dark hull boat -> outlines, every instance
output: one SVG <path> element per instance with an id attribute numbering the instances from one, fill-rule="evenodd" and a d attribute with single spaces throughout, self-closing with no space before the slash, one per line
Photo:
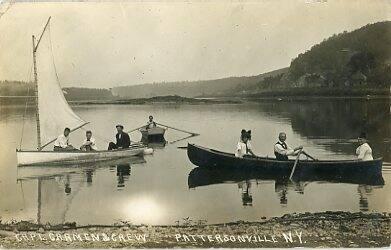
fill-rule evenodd
<path id="1" fill-rule="evenodd" d="M 210 149 L 193 144 L 188 144 L 187 151 L 189 160 L 195 165 L 201 167 L 217 168 L 256 169 L 257 171 L 262 170 L 262 174 L 269 175 L 289 176 L 294 165 L 294 160 L 283 161 L 279 161 L 274 158 L 258 157 L 251 157 L 237 158 L 232 154 Z M 306 176 L 327 176 L 333 176 L 334 179 L 343 178 L 360 178 L 365 177 L 369 178 L 381 176 L 382 168 L 382 159 L 380 158 L 370 161 L 342 160 L 329 160 L 325 161 L 321 160 L 317 161 L 309 160 L 300 160 L 297 165 L 295 172 L 295 178 L 303 178 Z"/>
<path id="2" fill-rule="evenodd" d="M 142 136 L 142 137 L 141 141 L 146 143 L 153 142 L 165 142 L 164 134 L 165 134 L 166 129 L 161 127 L 156 127 L 148 129 L 144 128 L 143 128 L 139 130 L 141 132 Z"/>

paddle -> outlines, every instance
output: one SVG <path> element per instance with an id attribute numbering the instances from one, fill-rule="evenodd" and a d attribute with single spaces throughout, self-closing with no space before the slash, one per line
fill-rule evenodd
<path id="1" fill-rule="evenodd" d="M 183 130 L 176 128 L 166 125 L 159 123 L 156 122 L 156 124 L 169 128 L 182 132 L 190 134 L 193 136 L 200 135 L 197 133 L 195 133 Z"/>
<path id="2" fill-rule="evenodd" d="M 317 161 L 319 160 L 315 158 L 310 155 L 304 151 L 300 152 L 309 158 L 315 161 Z"/>
<path id="3" fill-rule="evenodd" d="M 300 149 L 294 163 L 294 165 L 289 178 L 292 182 L 292 178 L 296 168 L 301 152 L 302 154 L 303 149 Z"/>

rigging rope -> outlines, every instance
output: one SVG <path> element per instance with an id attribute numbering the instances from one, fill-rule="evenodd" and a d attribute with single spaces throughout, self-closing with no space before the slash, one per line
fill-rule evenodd
<path id="1" fill-rule="evenodd" d="M 22 119 L 22 127 L 21 136 L 19 144 L 19 150 L 21 150 L 22 145 L 23 141 L 24 131 L 25 123 L 25 119 L 27 111 L 28 102 L 29 102 L 30 87 L 28 84 L 27 93 L 27 97 L 26 99 L 24 111 Z M 31 63 L 30 69 L 28 74 L 28 78 L 29 82 L 31 82 L 31 78 L 33 63 Z"/>

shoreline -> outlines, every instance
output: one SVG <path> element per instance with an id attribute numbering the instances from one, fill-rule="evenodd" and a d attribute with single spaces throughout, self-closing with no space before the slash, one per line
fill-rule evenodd
<path id="1" fill-rule="evenodd" d="M 391 95 L 378 95 L 356 96 L 320 96 L 316 95 L 292 96 L 287 95 L 275 96 L 222 96 L 200 97 L 191 98 L 178 96 L 158 96 L 150 98 L 121 99 L 115 100 L 68 100 L 68 104 L 76 106 L 81 105 L 205 105 L 228 104 L 239 104 L 263 102 L 307 102 L 320 101 L 318 102 L 333 100 L 359 100 L 366 101 L 387 100 L 391 100 Z M 31 99 L 34 97 L 10 97 L 0 96 L 0 104 L 5 106 L 10 105 L 25 105 L 25 99 Z"/>
<path id="2" fill-rule="evenodd" d="M 136 225 L 126 223 L 111 225 L 92 225 L 78 226 L 74 223 L 67 223 L 59 225 L 39 225 L 28 222 L 14 222 L 10 224 L 0 224 L 0 246 L 7 248 L 103 248 L 133 247 L 154 248 L 179 247 L 193 248 L 227 247 L 251 248 L 258 247 L 389 247 L 391 243 L 390 238 L 391 213 L 333 212 L 328 211 L 317 213 L 287 214 L 280 217 L 275 217 L 267 219 L 263 217 L 258 221 L 252 222 L 239 221 L 227 223 L 211 224 L 187 223 L 180 225 L 162 225 L 158 226 Z"/>

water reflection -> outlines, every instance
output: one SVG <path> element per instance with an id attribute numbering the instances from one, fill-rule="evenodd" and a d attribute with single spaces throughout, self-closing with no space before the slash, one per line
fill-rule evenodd
<path id="1" fill-rule="evenodd" d="M 112 168 L 116 169 L 117 189 L 122 190 L 129 178 L 131 171 L 131 165 L 145 163 L 144 157 L 131 157 L 129 158 L 92 164 L 84 164 L 64 167 L 50 166 L 19 167 L 17 179 L 21 186 L 22 192 L 24 182 L 31 183 L 32 179 L 37 181 L 37 223 L 66 223 L 66 215 L 72 203 L 72 199 L 77 195 L 80 190 L 84 182 L 88 187 L 92 186 L 93 180 L 94 172 L 102 168 Z M 60 195 L 60 189 L 65 196 Z"/>
<path id="2" fill-rule="evenodd" d="M 314 143 L 325 146 L 332 151 L 353 154 L 355 147 L 355 140 L 361 131 L 367 131 L 369 141 L 376 157 L 383 157 L 385 161 L 391 161 L 391 151 L 390 107 L 390 99 L 372 100 L 368 101 L 349 99 L 343 99 L 321 100 L 314 101 L 308 100 L 304 102 L 275 102 L 263 103 L 259 106 L 259 110 L 268 116 L 273 117 L 279 117 L 285 119 L 289 119 L 293 130 L 302 136 L 311 139 Z"/>
<path id="3" fill-rule="evenodd" d="M 122 190 L 125 186 L 125 182 L 128 181 L 131 171 L 130 164 L 121 164 L 116 166 L 117 172 L 117 177 L 118 185 L 117 183 L 118 190 Z"/>
<path id="4" fill-rule="evenodd" d="M 303 195 L 305 191 L 306 186 L 312 183 L 322 184 L 331 183 L 356 184 L 359 197 L 358 203 L 361 211 L 368 211 L 369 206 L 367 196 L 370 195 L 375 187 L 384 187 L 384 180 L 381 173 L 375 175 L 365 172 L 349 176 L 342 176 L 334 174 L 319 175 L 309 172 L 302 172 L 299 179 L 293 181 L 289 180 L 289 175 L 278 173 L 273 174 L 260 169 L 249 168 L 245 169 L 234 168 L 208 167 L 196 167 L 189 173 L 188 180 L 188 188 L 194 188 L 225 183 L 237 183 L 237 186 L 241 193 L 241 198 L 243 206 L 253 206 L 252 188 L 258 188 L 260 182 L 270 181 L 274 181 L 274 191 L 280 202 L 281 207 L 286 207 L 288 204 L 288 193 L 290 190 L 298 194 Z"/>

